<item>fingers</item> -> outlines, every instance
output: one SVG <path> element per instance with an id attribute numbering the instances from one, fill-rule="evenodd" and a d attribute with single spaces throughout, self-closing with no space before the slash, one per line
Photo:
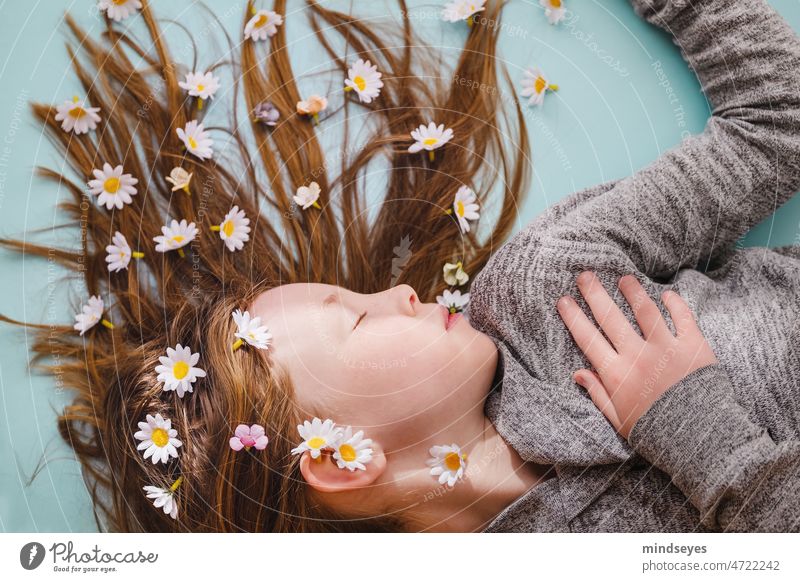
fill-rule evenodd
<path id="1" fill-rule="evenodd" d="M 622 425 L 611 400 L 600 378 L 594 372 L 584 369 L 575 372 L 574 377 L 575 381 L 587 390 L 593 402 L 612 424 L 616 430 L 620 430 Z"/>
<path id="2" fill-rule="evenodd" d="M 637 279 L 631 275 L 625 275 L 619 281 L 619 287 L 627 301 L 630 305 L 645 339 L 656 339 L 672 335 L 659 309 L 655 303 L 649 296 Z"/>
<path id="3" fill-rule="evenodd" d="M 577 281 L 578 287 L 592 311 L 595 319 L 619 353 L 632 344 L 640 343 L 641 339 L 631 325 L 629 321 L 609 295 L 596 275 L 588 270 L 578 276 Z"/>
<path id="4" fill-rule="evenodd" d="M 667 291 L 662 294 L 662 299 L 669 312 L 676 331 L 676 338 L 694 332 L 699 332 L 694 316 L 691 310 L 685 302 L 682 297 L 673 291 Z"/>
<path id="5" fill-rule="evenodd" d="M 557 308 L 562 319 L 568 328 L 578 346 L 595 369 L 602 370 L 618 355 L 599 331 L 573 299 L 565 296 L 557 302 Z"/>

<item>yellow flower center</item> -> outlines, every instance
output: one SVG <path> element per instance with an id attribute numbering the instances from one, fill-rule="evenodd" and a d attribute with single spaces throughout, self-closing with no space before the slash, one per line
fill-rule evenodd
<path id="1" fill-rule="evenodd" d="M 364 91 L 366 87 L 366 82 L 364 78 L 360 76 L 357 76 L 352 80 L 360 91 Z"/>
<path id="2" fill-rule="evenodd" d="M 222 229 L 222 230 L 228 238 L 229 237 L 233 234 L 234 230 L 234 225 L 233 221 L 229 220 L 223 224 Z"/>
<path id="3" fill-rule="evenodd" d="M 185 361 L 180 361 L 175 363 L 173 367 L 173 374 L 176 379 L 180 380 L 184 378 L 188 374 L 189 370 L 189 366 Z"/>
<path id="4" fill-rule="evenodd" d="M 203 84 L 198 84 L 197 86 L 197 90 L 201 92 L 203 91 L 205 87 L 204 86 Z"/>
<path id="5" fill-rule="evenodd" d="M 556 8 L 560 8 L 562 4 L 561 0 L 550 0 L 550 3 L 552 7 Z"/>
<path id="6" fill-rule="evenodd" d="M 444 461 L 447 468 L 452 471 L 458 470 L 461 465 L 460 458 L 458 454 L 454 452 L 449 452 L 445 457 Z"/>
<path id="7" fill-rule="evenodd" d="M 115 5 L 120 6 L 125 4 L 129 1 L 127 0 L 112 0 Z"/>
<path id="8" fill-rule="evenodd" d="M 266 14 L 262 14 L 254 24 L 254 27 L 259 28 L 265 25 L 268 21 L 268 17 Z"/>
<path id="9" fill-rule="evenodd" d="M 543 92 L 545 89 L 547 84 L 546 80 L 542 77 L 541 76 L 536 78 L 535 85 L 535 90 L 537 94 Z"/>
<path id="10" fill-rule="evenodd" d="M 463 217 L 465 213 L 465 207 L 463 201 L 459 200 L 456 204 L 457 208 L 456 209 L 458 216 Z"/>
<path id="11" fill-rule="evenodd" d="M 341 456 L 344 461 L 349 462 L 356 460 L 357 457 L 355 449 L 349 444 L 342 444 L 339 448 L 339 452 Z"/>
<path id="12" fill-rule="evenodd" d="M 314 449 L 319 449 L 325 445 L 326 443 L 325 439 L 321 437 L 313 437 L 307 441 L 308 446 Z"/>
<path id="13" fill-rule="evenodd" d="M 170 239 L 176 243 L 181 243 L 185 238 L 184 236 L 180 235 L 175 235 Z"/>
<path id="14" fill-rule="evenodd" d="M 196 149 L 198 146 L 198 144 L 196 140 L 191 136 L 189 136 L 188 139 L 189 144 L 192 149 Z"/>
<path id="15" fill-rule="evenodd" d="M 112 177 L 105 180 L 103 186 L 105 191 L 112 194 L 116 194 L 119 189 L 121 185 L 119 178 Z"/>
<path id="16" fill-rule="evenodd" d="M 424 145 L 426 145 L 430 146 L 436 144 L 438 140 L 437 138 L 426 138 L 423 142 Z"/>
<path id="17" fill-rule="evenodd" d="M 74 107 L 69 111 L 68 115 L 76 119 L 80 119 L 84 117 L 86 115 L 86 111 L 81 107 Z"/>
<path id="18" fill-rule="evenodd" d="M 167 445 L 169 441 L 169 437 L 167 431 L 162 428 L 157 428 L 152 431 L 151 439 L 155 445 L 159 447 L 163 447 Z"/>

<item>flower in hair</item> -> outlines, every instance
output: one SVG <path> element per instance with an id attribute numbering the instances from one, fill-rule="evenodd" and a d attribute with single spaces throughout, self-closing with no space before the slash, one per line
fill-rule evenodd
<path id="1" fill-rule="evenodd" d="M 258 451 L 266 448 L 269 439 L 265 434 L 263 426 L 256 424 L 249 426 L 245 424 L 239 424 L 235 430 L 235 436 L 231 437 L 229 441 L 230 447 L 235 451 L 239 451 L 243 449 L 249 450 L 251 447 L 255 447 Z"/>
<path id="2" fill-rule="evenodd" d="M 125 237 L 121 232 L 117 231 L 112 238 L 112 244 L 106 247 L 107 256 L 105 260 L 108 264 L 108 270 L 112 272 L 117 272 L 124 269 L 127 269 L 131 258 L 140 258 L 144 257 L 144 253 L 136 251 L 132 251 Z"/>
<path id="3" fill-rule="evenodd" d="M 81 101 L 76 95 L 71 101 L 65 101 L 63 104 L 56 106 L 57 112 L 54 120 L 62 122 L 61 126 L 64 131 L 68 132 L 72 131 L 76 134 L 84 134 L 91 130 L 95 130 L 100 119 L 98 114 L 100 108 L 87 106 L 86 100 Z"/>
<path id="4" fill-rule="evenodd" d="M 183 347 L 180 343 L 173 348 L 167 347 L 167 356 L 159 356 L 160 365 L 156 366 L 155 370 L 158 374 L 157 381 L 164 383 L 163 390 L 168 391 L 176 390 L 178 396 L 182 398 L 186 392 L 193 392 L 193 383 L 200 377 L 206 377 L 206 372 L 200 368 L 194 366 L 199 362 L 200 353 L 192 353 L 190 346 Z"/>
<path id="5" fill-rule="evenodd" d="M 461 453 L 460 448 L 455 444 L 452 445 L 434 446 L 429 449 L 429 453 L 432 457 L 426 461 L 427 465 L 432 467 L 430 471 L 430 475 L 439 477 L 438 482 L 443 485 L 446 481 L 448 487 L 452 487 L 458 479 L 463 479 L 463 474 L 466 466 L 467 456 L 465 453 Z"/>
<path id="6" fill-rule="evenodd" d="M 273 11 L 263 10 L 257 10 L 246 24 L 244 31 L 244 39 L 250 38 L 254 41 L 265 40 L 277 33 L 277 27 L 283 23 L 282 16 Z"/>
<path id="7" fill-rule="evenodd" d="M 297 102 L 296 107 L 297 113 L 303 115 L 311 115 L 313 119 L 316 123 L 319 123 L 319 113 L 327 108 L 328 104 L 328 101 L 326 97 L 317 95 L 311 95 L 308 99 L 299 101 Z"/>
<path id="8" fill-rule="evenodd" d="M 166 463 L 170 457 L 177 458 L 177 447 L 182 446 L 182 442 L 177 438 L 177 431 L 171 427 L 171 420 L 163 418 L 159 412 L 154 416 L 146 414 L 146 422 L 137 422 L 140 429 L 133 436 L 142 442 L 137 446 L 137 450 L 144 450 L 144 459 L 152 458 L 153 465 L 159 462 Z"/>
<path id="9" fill-rule="evenodd" d="M 304 210 L 311 206 L 321 209 L 321 207 L 317 201 L 320 195 L 321 190 L 317 182 L 311 182 L 310 186 L 302 186 L 298 187 L 297 192 L 293 199 Z"/>
<path id="10" fill-rule="evenodd" d="M 81 336 L 88 330 L 100 322 L 106 327 L 110 329 L 114 328 L 112 323 L 102 317 L 104 310 L 104 301 L 98 296 L 92 295 L 87 304 L 83 305 L 81 313 L 76 314 L 75 318 L 76 322 L 73 326 L 74 329 L 79 331 Z"/>
<path id="11" fill-rule="evenodd" d="M 408 149 L 409 153 L 415 153 L 424 149 L 428 151 L 430 160 L 433 161 L 434 157 L 434 150 L 441 147 L 451 139 L 453 135 L 452 129 L 446 128 L 443 123 L 437 127 L 434 122 L 430 122 L 428 126 L 420 125 L 418 129 L 411 131 L 411 137 L 416 141 Z"/>
<path id="12" fill-rule="evenodd" d="M 169 226 L 162 226 L 162 234 L 152 238 L 157 243 L 156 248 L 156 252 L 166 252 L 177 249 L 182 258 L 185 256 L 183 249 L 181 248 L 194 240 L 197 234 L 197 229 L 194 222 L 187 223 L 186 219 L 182 219 L 179 224 L 177 220 L 173 219 Z"/>
<path id="13" fill-rule="evenodd" d="M 234 343 L 232 348 L 235 352 L 244 342 L 259 349 L 268 349 L 272 339 L 272 336 L 267 327 L 261 325 L 261 317 L 256 317 L 252 318 L 247 310 L 243 313 L 238 309 L 233 312 L 232 316 L 237 326 L 237 331 L 234 335 L 239 339 Z"/>
<path id="14" fill-rule="evenodd" d="M 190 96 L 198 97 L 198 109 L 202 109 L 204 100 L 209 98 L 213 99 L 214 95 L 220 86 L 220 82 L 218 78 L 214 76 L 212 72 L 191 72 L 186 74 L 186 80 L 178 83 L 180 87 L 187 90 Z"/>
<path id="15" fill-rule="evenodd" d="M 473 26 L 473 20 L 474 14 L 484 10 L 485 0 L 455 0 L 450 2 L 446 3 L 442 11 L 442 17 L 445 21 L 452 22 L 457 22 L 462 20 L 466 20 L 469 26 Z"/>
<path id="16" fill-rule="evenodd" d="M 301 444 L 291 450 L 291 454 L 301 454 L 305 451 L 309 451 L 312 458 L 321 461 L 321 449 L 334 447 L 341 435 L 341 429 L 337 427 L 331 419 L 327 419 L 323 422 L 319 418 L 315 417 L 310 423 L 307 419 L 303 425 L 297 425 L 298 431 L 303 440 Z"/>
<path id="17" fill-rule="evenodd" d="M 131 174 L 123 174 L 123 165 L 118 165 L 114 167 L 105 162 L 102 170 L 94 169 L 93 174 L 95 178 L 87 183 L 91 194 L 98 196 L 98 203 L 105 206 L 109 211 L 113 208 L 122 209 L 124 205 L 132 203 L 132 196 L 137 194 L 137 190 L 134 186 L 138 183 L 138 179 L 133 178 Z"/>
<path id="18" fill-rule="evenodd" d="M 462 233 L 470 232 L 470 226 L 468 220 L 478 220 L 480 216 L 479 211 L 479 206 L 476 202 L 476 196 L 473 190 L 466 186 L 461 186 L 456 193 L 453 205 L 453 210 L 458 220 Z"/>
<path id="19" fill-rule="evenodd" d="M 340 469 L 348 468 L 351 472 L 357 469 L 367 470 L 364 464 L 372 460 L 372 453 L 373 449 L 368 446 L 372 443 L 372 439 L 363 439 L 363 430 L 360 430 L 353 435 L 351 426 L 347 426 L 340 435 L 338 440 L 334 445 L 334 449 L 333 458 Z"/>
<path id="20" fill-rule="evenodd" d="M 228 250 L 232 252 L 242 249 L 244 242 L 248 241 L 250 229 L 249 225 L 250 221 L 246 216 L 243 210 L 239 210 L 238 206 L 234 206 L 219 225 L 212 226 L 211 229 L 219 232 L 219 236 L 224 242 Z"/>
<path id="21" fill-rule="evenodd" d="M 348 77 L 345 81 L 345 91 L 355 91 L 362 103 L 369 103 L 380 95 L 380 88 L 384 86 L 381 80 L 382 73 L 377 72 L 377 65 L 371 65 L 369 60 L 358 59 L 348 71 Z"/>
<path id="22" fill-rule="evenodd" d="M 142 7 L 140 0 L 99 0 L 97 6 L 100 11 L 105 11 L 109 18 L 118 22 L 129 17 Z"/>
<path id="23" fill-rule="evenodd" d="M 462 295 L 460 290 L 456 290 L 452 292 L 449 290 L 444 290 L 443 295 L 439 296 L 436 299 L 438 304 L 445 306 L 448 310 L 450 314 L 453 314 L 462 312 L 468 303 L 470 298 L 470 294 L 466 293 Z"/>
<path id="24" fill-rule="evenodd" d="M 550 24 L 556 24 L 565 18 L 565 9 L 562 0 L 540 0 L 540 4 L 545 10 L 545 14 Z"/>
<path id="25" fill-rule="evenodd" d="M 558 85 L 552 84 L 548 81 L 542 72 L 538 67 L 533 67 L 525 70 L 525 77 L 522 82 L 523 90 L 519 93 L 524 97 L 530 97 L 529 101 L 529 105 L 534 105 L 539 106 L 543 103 L 546 90 L 558 91 Z"/>
<path id="26" fill-rule="evenodd" d="M 253 113 L 254 121 L 262 123 L 269 126 L 276 126 L 280 116 L 280 112 L 273 103 L 269 101 L 261 102 L 254 108 Z"/>
<path id="27" fill-rule="evenodd" d="M 456 286 L 456 285 L 460 286 L 465 284 L 469 279 L 469 275 L 463 270 L 463 266 L 461 260 L 456 263 L 445 263 L 443 270 L 444 279 L 449 285 Z"/>
<path id="28" fill-rule="evenodd" d="M 178 477 L 178 479 L 167 489 L 150 485 L 142 487 L 147 493 L 147 497 L 154 500 L 153 505 L 157 508 L 163 508 L 164 513 L 170 515 L 171 519 L 176 519 L 178 510 L 177 503 L 174 498 L 175 492 L 182 482 L 183 477 Z"/>
<path id="29" fill-rule="evenodd" d="M 171 171 L 169 176 L 164 179 L 173 185 L 171 191 L 174 192 L 181 189 L 187 194 L 191 194 L 189 187 L 193 174 L 188 172 L 181 167 L 174 167 Z"/>
<path id="30" fill-rule="evenodd" d="M 211 158 L 213 154 L 212 146 L 213 142 L 209 134 L 204 128 L 202 123 L 198 123 L 195 119 L 188 122 L 184 128 L 177 128 L 177 135 L 183 142 L 188 152 L 202 160 Z"/>

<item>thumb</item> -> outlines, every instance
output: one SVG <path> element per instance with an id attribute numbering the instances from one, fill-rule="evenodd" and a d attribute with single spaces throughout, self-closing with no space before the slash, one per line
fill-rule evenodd
<path id="1" fill-rule="evenodd" d="M 590 370 L 582 369 L 575 372 L 573 377 L 578 384 L 587 390 L 592 401 L 597 407 L 607 418 L 616 430 L 620 430 L 622 426 L 612 401 L 601 380 L 596 373 Z"/>

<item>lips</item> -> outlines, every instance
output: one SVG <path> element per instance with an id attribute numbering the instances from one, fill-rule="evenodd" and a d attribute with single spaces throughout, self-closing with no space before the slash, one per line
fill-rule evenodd
<path id="1" fill-rule="evenodd" d="M 458 320 L 462 315 L 461 313 L 457 313 L 451 314 L 449 310 L 446 307 L 442 306 L 442 311 L 444 318 L 444 322 L 445 330 L 448 331 Z"/>

